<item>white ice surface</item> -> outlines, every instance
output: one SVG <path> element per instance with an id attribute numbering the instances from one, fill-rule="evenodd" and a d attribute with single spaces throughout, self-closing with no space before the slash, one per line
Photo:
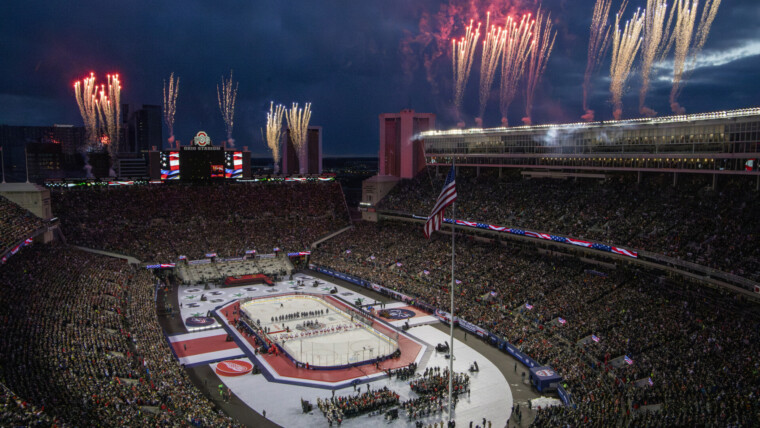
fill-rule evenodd
<path id="1" fill-rule="evenodd" d="M 269 298 L 256 300 L 243 304 L 242 309 L 253 320 L 260 320 L 261 326 L 270 328 L 270 332 L 282 331 L 289 327 L 290 332 L 278 333 L 270 333 L 270 337 L 282 346 L 295 360 L 315 366 L 333 366 L 353 363 L 391 354 L 397 349 L 397 343 L 395 339 L 371 330 L 331 304 L 320 299 L 307 296 L 276 296 Z M 312 315 L 291 320 L 276 320 L 281 316 L 289 314 L 322 311 L 324 315 Z M 319 327 L 315 330 L 305 329 L 302 325 L 307 322 L 318 323 Z"/>

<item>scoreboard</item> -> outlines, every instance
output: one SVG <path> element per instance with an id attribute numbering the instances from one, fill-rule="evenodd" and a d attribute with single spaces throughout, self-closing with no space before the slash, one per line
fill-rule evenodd
<path id="1" fill-rule="evenodd" d="M 224 160 L 224 152 L 222 147 L 218 146 L 210 146 L 206 147 L 194 146 L 189 146 L 185 147 L 181 147 L 179 154 L 180 174 L 182 181 L 198 181 L 209 180 L 213 178 L 223 178 Z"/>
<path id="2" fill-rule="evenodd" d="M 213 146 L 205 132 L 201 131 L 196 136 L 192 145 L 168 151 L 155 152 L 150 163 L 156 167 L 151 166 L 151 178 L 165 180 L 198 181 L 204 181 L 216 179 L 236 179 L 250 177 L 250 152 L 244 151 L 226 150 L 220 146 Z"/>

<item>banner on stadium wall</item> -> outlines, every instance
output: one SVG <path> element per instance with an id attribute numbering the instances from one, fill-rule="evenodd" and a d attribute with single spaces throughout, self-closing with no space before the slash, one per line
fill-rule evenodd
<path id="1" fill-rule="evenodd" d="M 571 397 L 571 394 L 564 389 L 562 385 L 557 386 L 557 390 L 560 400 L 567 406 L 572 406 L 573 404 Z"/>
<path id="2" fill-rule="evenodd" d="M 173 268 L 175 267 L 175 263 L 168 263 L 164 264 L 156 264 L 146 265 L 146 269 L 168 269 Z"/>
<path id="3" fill-rule="evenodd" d="M 433 315 L 441 321 L 448 323 L 450 323 L 451 317 L 450 313 L 436 309 Z M 457 317 L 454 317 L 454 323 L 456 324 L 459 320 Z"/>
<path id="4" fill-rule="evenodd" d="M 217 257 L 217 253 L 213 252 L 211 253 L 207 253 L 206 252 L 205 257 L 210 258 L 212 258 Z"/>
<path id="5" fill-rule="evenodd" d="M 575 239 L 554 235 L 507 227 L 469 221 L 463 220 L 454 220 L 445 218 L 443 222 L 451 224 L 454 223 L 460 226 L 482 229 L 529 237 L 584 247 L 617 254 L 633 258 L 639 258 L 636 251 L 608 245 Z M 414 218 L 423 218 L 418 216 L 413 215 Z"/>
<path id="6" fill-rule="evenodd" d="M 510 343 L 506 342 L 504 350 L 530 368 L 535 367 L 540 365 L 537 362 L 519 350 Z"/>
<path id="7" fill-rule="evenodd" d="M 489 337 L 489 332 L 482 328 L 478 326 L 464 320 L 458 317 L 458 325 L 465 330 L 477 335 L 482 338 Z"/>
<path id="8" fill-rule="evenodd" d="M 224 262 L 231 261 L 239 261 L 244 260 L 244 257 L 232 257 L 230 258 L 222 259 L 220 260 Z"/>
<path id="9" fill-rule="evenodd" d="M 260 254 L 256 257 L 264 259 L 275 258 L 276 256 L 276 254 Z"/>
<path id="10" fill-rule="evenodd" d="M 200 260 L 193 260 L 186 262 L 190 265 L 206 264 L 211 263 L 211 260 L 207 259 L 204 259 Z"/>
<path id="11" fill-rule="evenodd" d="M 293 257 L 306 256 L 311 254 L 311 252 L 309 251 L 304 251 L 300 252 L 295 252 L 287 253 L 288 258 L 289 257 Z"/>

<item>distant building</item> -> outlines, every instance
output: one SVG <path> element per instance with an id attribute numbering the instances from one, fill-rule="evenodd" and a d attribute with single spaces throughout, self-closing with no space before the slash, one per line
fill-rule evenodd
<path id="1" fill-rule="evenodd" d="M 46 142 L 39 142 L 35 143 L 26 143 L 27 153 L 27 166 L 29 170 L 28 176 L 30 182 L 42 183 L 45 179 L 60 178 L 64 178 L 65 174 L 63 166 L 63 156 L 61 144 Z"/>
<path id="2" fill-rule="evenodd" d="M 31 142 L 30 151 L 30 170 L 32 161 L 36 163 L 34 171 L 30 171 L 30 181 L 35 175 L 44 174 L 75 176 L 80 173 L 83 164 L 81 154 L 85 146 L 85 128 L 68 125 L 38 126 L 16 126 L 0 125 L 0 146 L 3 147 L 4 159 L 3 169 L 5 173 L 6 180 L 10 182 L 19 182 L 26 181 L 26 162 L 25 149 Z M 57 172 L 52 171 L 53 167 L 58 168 Z"/>
<path id="3" fill-rule="evenodd" d="M 306 154 L 306 170 L 308 174 L 322 174 L 322 126 L 310 126 L 307 131 Z M 300 170 L 299 159 L 298 154 L 293 145 L 290 135 L 290 130 L 286 129 L 282 136 L 282 167 L 279 173 L 288 175 L 299 174 Z"/>
<path id="4" fill-rule="evenodd" d="M 425 159 L 422 141 L 412 139 L 420 133 L 434 129 L 435 125 L 436 115 L 431 113 L 417 113 L 413 110 L 407 109 L 397 113 L 379 114 L 380 149 L 379 154 L 379 175 L 385 175 L 403 178 L 412 178 L 425 167 Z"/>
<path id="5" fill-rule="evenodd" d="M 138 153 L 149 150 L 154 146 L 161 148 L 163 143 L 162 130 L 162 113 L 161 106 L 157 105 L 142 105 L 142 108 L 131 112 L 127 123 L 124 141 L 122 142 L 119 152 Z M 125 116 L 129 111 L 128 106 L 123 109 Z"/>
<path id="6" fill-rule="evenodd" d="M 142 153 L 119 153 L 117 161 L 117 172 L 119 177 L 127 178 L 147 177 L 148 175 L 148 166 L 147 155 Z"/>

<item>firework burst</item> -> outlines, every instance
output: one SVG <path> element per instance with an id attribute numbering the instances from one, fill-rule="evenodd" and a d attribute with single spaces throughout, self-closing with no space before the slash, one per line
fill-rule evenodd
<path id="1" fill-rule="evenodd" d="M 530 50 L 530 56 L 528 62 L 528 76 L 526 84 L 526 115 L 523 119 L 523 122 L 528 125 L 532 123 L 531 114 L 535 92 L 535 90 L 544 72 L 553 48 L 556 37 L 556 32 L 552 33 L 552 24 L 550 14 L 544 17 L 540 9 L 537 13 L 535 25 L 535 33 Z"/>
<path id="2" fill-rule="evenodd" d="M 270 103 L 270 109 L 267 114 L 266 131 L 265 137 L 268 146 L 272 152 L 274 163 L 274 172 L 276 175 L 279 171 L 280 151 L 280 143 L 282 132 L 282 121 L 285 111 L 285 107 L 279 104 L 275 107 L 272 100 Z"/>
<path id="3" fill-rule="evenodd" d="M 500 97 L 500 110 L 502 117 L 502 126 L 508 126 L 508 110 L 516 94 L 518 83 L 524 75 L 526 61 L 530 53 L 532 32 L 535 26 L 535 21 L 531 20 L 531 14 L 525 14 L 522 18 L 519 24 L 514 21 L 508 16 L 505 28 L 505 41 L 501 64 Z"/>
<path id="4" fill-rule="evenodd" d="M 173 129 L 175 120 L 176 108 L 176 102 L 178 94 L 179 84 L 179 76 L 174 80 L 174 74 L 171 73 L 168 86 L 164 80 L 163 97 L 163 115 L 164 121 L 167 126 L 170 135 L 168 140 L 170 147 L 175 143 L 174 129 Z"/>
<path id="5" fill-rule="evenodd" d="M 229 79 L 225 80 L 223 76 L 221 86 L 217 85 L 217 91 L 219 107 L 225 124 L 225 128 L 227 135 L 227 143 L 232 147 L 234 147 L 234 141 L 232 138 L 232 134 L 234 123 L 235 106 L 238 87 L 238 83 L 233 81 L 233 74 L 231 70 Z"/>
<path id="6" fill-rule="evenodd" d="M 479 115 L 476 120 L 482 127 L 482 121 L 487 103 L 490 96 L 495 74 L 498 67 L 501 54 L 502 54 L 506 39 L 506 29 L 494 25 L 490 25 L 490 11 L 487 15 L 487 22 L 486 26 L 487 32 L 483 43 L 483 47 L 481 63 L 481 68 L 479 100 L 480 104 Z"/>
<path id="7" fill-rule="evenodd" d="M 699 4 L 699 0 L 677 0 L 675 13 L 677 17 L 672 36 L 668 46 L 675 45 L 673 83 L 670 96 L 670 102 L 672 111 L 677 114 L 682 114 L 686 111 L 677 101 L 689 75 L 696 65 L 697 56 L 701 51 L 705 43 L 722 0 L 706 0 L 695 36 L 694 31 Z"/>
<path id="8" fill-rule="evenodd" d="M 452 65 L 453 69 L 454 99 L 454 105 L 460 126 L 464 125 L 461 118 L 461 110 L 464 93 L 471 69 L 474 57 L 475 50 L 480 34 L 480 24 L 474 28 L 474 22 L 472 19 L 466 29 L 465 35 L 459 41 L 452 39 Z"/>
<path id="9" fill-rule="evenodd" d="M 104 126 L 107 138 L 107 148 L 113 162 L 116 158 L 119 148 L 121 129 L 121 87 L 118 75 L 107 75 L 107 86 L 101 86 L 99 105 L 101 122 Z"/>
<path id="10" fill-rule="evenodd" d="M 285 113 L 291 140 L 299 158 L 299 170 L 300 174 L 307 174 L 308 171 L 306 163 L 307 159 L 306 152 L 306 143 L 308 135 L 308 127 L 311 115 L 311 103 L 306 103 L 303 109 L 299 108 L 298 103 L 293 103 L 291 108 Z"/>
<path id="11" fill-rule="evenodd" d="M 642 115 L 651 117 L 657 114 L 655 111 L 645 106 L 646 98 L 650 83 L 650 76 L 652 67 L 656 59 L 663 57 L 666 53 L 666 49 L 670 35 L 670 28 L 674 14 L 675 8 L 671 9 L 670 16 L 666 24 L 665 18 L 667 14 L 667 5 L 666 0 L 647 0 L 647 6 L 645 15 L 644 34 L 642 45 L 641 75 L 642 79 L 642 85 L 639 95 L 639 110 Z"/>
<path id="12" fill-rule="evenodd" d="M 609 14 L 612 0 L 597 0 L 593 12 L 592 23 L 590 27 L 590 34 L 587 63 L 583 85 L 583 109 L 585 113 L 583 119 L 587 121 L 593 121 L 594 117 L 594 112 L 588 108 L 588 95 L 591 89 L 591 80 L 592 76 L 598 69 L 606 54 L 609 43 L 610 26 L 609 21 Z"/>
<path id="13" fill-rule="evenodd" d="M 621 12 L 616 15 L 615 30 L 613 35 L 612 58 L 610 69 L 610 89 L 613 106 L 613 115 L 618 121 L 622 116 L 622 97 L 626 83 L 630 75 L 631 68 L 640 48 L 642 43 L 641 34 L 643 30 L 644 22 L 644 14 L 639 8 L 634 14 L 631 20 L 625 22 L 625 27 L 621 30 L 620 26 Z"/>
<path id="14" fill-rule="evenodd" d="M 81 81 L 75 82 L 74 87 L 76 100 L 84 123 L 88 148 L 92 148 L 99 143 L 100 139 L 99 119 L 100 111 L 97 95 L 98 90 L 96 85 L 94 73 L 91 73 L 89 77 L 85 78 Z"/>

